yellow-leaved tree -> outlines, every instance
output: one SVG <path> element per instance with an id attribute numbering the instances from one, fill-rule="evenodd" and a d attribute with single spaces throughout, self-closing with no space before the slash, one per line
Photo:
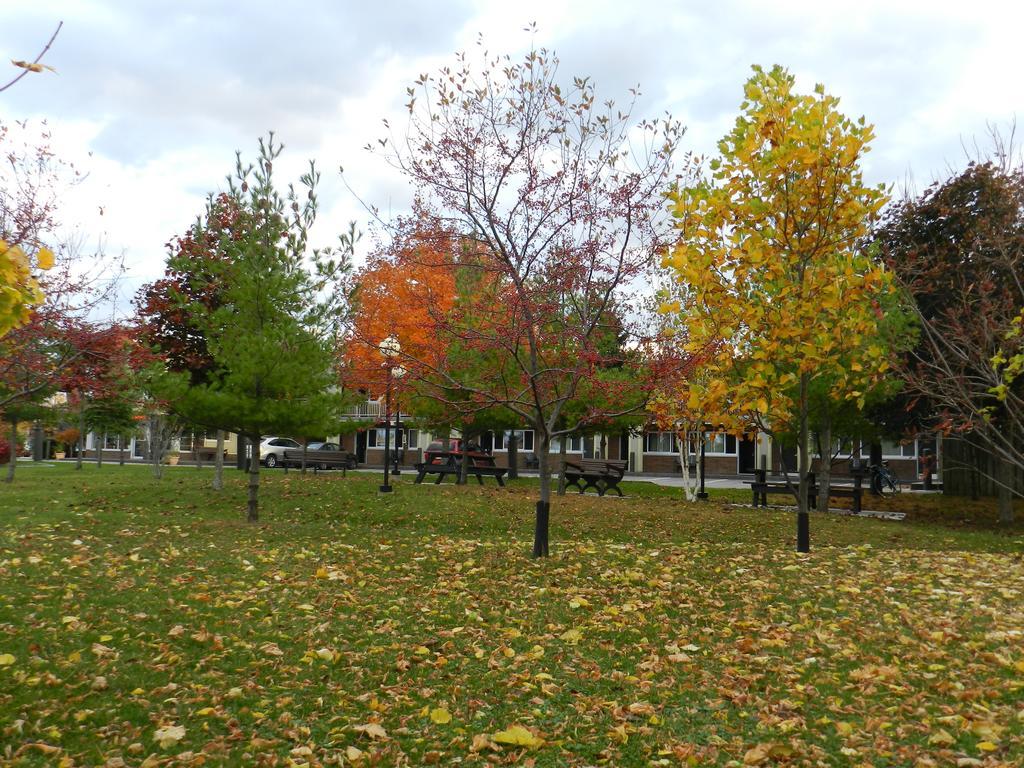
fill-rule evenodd
<path id="1" fill-rule="evenodd" d="M 887 199 L 884 187 L 865 185 L 860 166 L 874 132 L 862 117 L 856 123 L 838 112 L 838 100 L 818 85 L 811 96 L 794 93 L 795 78 L 779 65 L 768 71 L 755 66 L 735 126 L 719 143 L 720 157 L 709 164 L 711 173 L 695 185 L 674 190 L 670 197 L 680 239 L 664 258 L 664 266 L 685 289 L 661 311 L 685 314 L 690 350 L 715 350 L 679 397 L 691 411 L 735 414 L 770 435 L 797 434 L 799 481 L 793 488 L 798 504 L 797 550 L 809 551 L 808 474 L 811 465 L 808 443 L 808 414 L 812 386 L 826 386 L 834 398 L 857 401 L 887 367 L 888 350 L 877 341 L 882 296 L 892 288 L 889 274 L 857 246 Z"/>
<path id="2" fill-rule="evenodd" d="M 44 270 L 49 269 L 53 264 L 53 253 L 47 248 L 43 247 L 36 252 L 34 261 L 20 245 L 10 245 L 5 239 L 0 239 L 0 337 L 29 320 L 32 307 L 42 302 L 43 295 L 38 282 L 33 275 L 33 267 Z"/>

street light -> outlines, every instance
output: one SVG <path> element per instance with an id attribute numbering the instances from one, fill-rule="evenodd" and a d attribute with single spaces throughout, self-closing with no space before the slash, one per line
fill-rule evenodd
<path id="1" fill-rule="evenodd" d="M 403 444 L 401 439 L 400 404 L 397 391 L 395 397 L 395 435 L 393 457 L 393 464 L 392 475 L 400 475 L 399 463 L 400 457 L 400 451 Z M 391 377 L 396 380 L 401 378 L 406 373 L 406 369 L 400 365 L 389 369 Z"/>
<path id="2" fill-rule="evenodd" d="M 390 335 L 381 342 L 379 348 L 385 359 L 384 364 L 387 374 L 385 413 L 385 435 L 383 479 L 383 483 L 378 490 L 383 493 L 389 493 L 393 490 L 389 483 L 390 445 L 390 406 L 391 386 L 393 374 L 393 362 L 400 352 L 401 348 L 398 339 Z"/>

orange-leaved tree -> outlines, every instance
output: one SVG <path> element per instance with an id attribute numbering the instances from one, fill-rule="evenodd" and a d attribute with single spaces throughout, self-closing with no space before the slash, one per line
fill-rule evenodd
<path id="1" fill-rule="evenodd" d="M 446 232 L 434 229 L 422 217 L 406 220 L 406 225 L 389 245 L 371 255 L 366 265 L 356 277 L 351 332 L 344 351 L 345 383 L 373 394 L 382 394 L 387 382 L 386 362 L 379 345 L 387 338 L 396 339 L 402 347 L 402 366 L 411 367 L 418 361 L 426 368 L 437 368 L 445 352 L 437 330 L 455 304 L 455 276 L 450 251 L 456 247 L 456 239 Z M 409 371 L 415 376 L 421 371 Z"/>

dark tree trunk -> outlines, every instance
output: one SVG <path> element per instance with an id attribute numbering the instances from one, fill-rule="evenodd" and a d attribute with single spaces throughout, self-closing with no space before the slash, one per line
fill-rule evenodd
<path id="1" fill-rule="evenodd" d="M 193 432 L 192 448 L 193 446 L 193 458 L 197 470 L 202 469 L 202 450 L 205 446 L 205 437 L 202 441 L 201 445 L 197 434 Z"/>
<path id="2" fill-rule="evenodd" d="M 258 507 L 258 498 L 260 463 L 260 435 L 251 435 L 251 457 L 249 463 L 247 521 L 251 523 L 257 523 L 259 518 Z"/>
<path id="3" fill-rule="evenodd" d="M 468 445 L 469 441 L 469 435 L 464 428 L 462 434 L 462 453 L 460 459 L 459 473 L 457 479 L 457 484 L 462 485 L 466 484 L 468 475 L 469 457 Z"/>
<path id="4" fill-rule="evenodd" d="M 225 437 L 224 430 L 219 429 L 217 432 L 217 443 L 215 461 L 214 460 L 215 472 L 212 487 L 216 490 L 221 490 L 223 486 L 224 453 Z"/>
<path id="5" fill-rule="evenodd" d="M 566 489 L 566 474 L 567 446 L 569 438 L 567 435 L 562 435 L 560 439 L 559 462 L 559 469 L 557 491 L 557 495 L 564 496 Z"/>
<path id="6" fill-rule="evenodd" d="M 154 415 L 150 417 L 150 459 L 154 476 L 158 480 L 162 478 L 163 472 L 164 444 L 163 443 L 163 427 L 160 415 Z"/>
<path id="7" fill-rule="evenodd" d="M 869 449 L 869 464 L 879 466 L 881 465 L 883 456 L 882 447 L 880 443 L 875 442 L 870 444 Z"/>
<path id="8" fill-rule="evenodd" d="M 542 434 L 542 430 L 536 430 L 535 447 L 539 463 L 540 485 L 540 498 L 536 506 L 535 531 L 534 543 L 532 555 L 536 558 L 549 556 L 549 536 L 551 489 L 551 472 L 549 450 L 549 439 L 546 434 Z"/>
<path id="9" fill-rule="evenodd" d="M 809 476 L 810 472 L 808 442 L 809 438 L 808 421 L 808 402 L 809 374 L 803 373 L 800 378 L 799 395 L 799 429 L 798 434 L 799 468 L 797 536 L 797 552 L 810 552 L 809 509 Z"/>
<path id="10" fill-rule="evenodd" d="M 997 468 L 999 485 L 998 486 L 998 500 L 999 520 L 1002 525 L 1011 525 L 1014 521 L 1014 498 L 1013 489 L 1015 477 L 1014 465 L 1010 461 L 995 457 Z"/>
<path id="11" fill-rule="evenodd" d="M 508 450 L 508 479 L 518 479 L 518 442 L 516 434 L 512 431 L 509 438 L 507 450 Z"/>
<path id="12" fill-rule="evenodd" d="M 302 446 L 301 467 L 301 474 L 305 476 L 307 468 L 308 440 L 304 438 Z"/>
<path id="13" fill-rule="evenodd" d="M 124 466 L 125 460 L 125 455 L 124 444 L 126 437 L 122 434 L 118 439 L 118 446 L 119 455 L 118 453 L 119 466 Z"/>
<path id="14" fill-rule="evenodd" d="M 96 459 L 97 468 L 101 468 L 103 463 L 103 456 L 106 440 L 106 432 L 102 432 L 96 450 L 97 461 Z"/>
<path id="15" fill-rule="evenodd" d="M 82 470 L 83 458 L 86 442 L 84 402 L 81 401 L 78 414 L 79 420 L 79 430 L 78 449 L 76 453 L 76 470 Z"/>
<path id="16" fill-rule="evenodd" d="M 16 451 L 18 431 L 17 430 L 18 421 L 13 419 L 10 423 L 9 449 L 10 451 L 9 462 L 5 479 L 5 482 L 9 483 L 13 482 L 17 460 L 17 449 Z"/>
<path id="17" fill-rule="evenodd" d="M 817 507 L 818 511 L 829 512 L 829 492 L 831 477 L 831 471 L 832 423 L 831 414 L 826 407 L 821 421 L 818 438 L 820 445 L 820 465 L 818 470 L 819 484 L 818 502 Z"/>

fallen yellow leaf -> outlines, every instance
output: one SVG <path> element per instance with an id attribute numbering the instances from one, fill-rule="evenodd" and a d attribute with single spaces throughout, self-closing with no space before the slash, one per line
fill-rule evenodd
<path id="1" fill-rule="evenodd" d="M 536 736 L 524 727 L 518 725 L 514 725 L 508 729 L 494 733 L 492 736 L 493 741 L 502 744 L 521 746 L 525 746 L 531 748 L 540 747 L 544 742 L 544 740 Z"/>

